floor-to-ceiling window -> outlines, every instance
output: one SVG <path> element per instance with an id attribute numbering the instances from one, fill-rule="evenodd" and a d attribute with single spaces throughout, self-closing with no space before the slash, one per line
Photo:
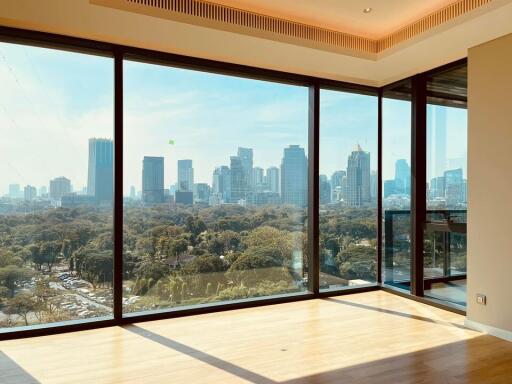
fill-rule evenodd
<path id="1" fill-rule="evenodd" d="M 411 135 L 418 125 L 411 121 L 413 87 L 408 79 L 382 89 L 382 169 L 378 170 L 378 90 L 268 72 L 234 70 L 209 61 L 200 66 L 214 73 L 162 65 L 174 62 L 172 56 L 151 65 L 152 54 L 123 57 L 114 46 L 95 48 L 107 56 L 95 56 L 87 42 L 88 54 L 4 43 L 0 45 L 0 126 L 2 130 L 0 179 L 4 190 L 0 199 L 0 329 L 87 319 L 111 319 L 113 310 L 117 319 L 154 310 L 194 308 L 244 300 L 330 291 L 376 284 L 380 251 L 383 283 L 408 290 L 414 282 L 424 280 L 424 296 L 463 306 L 465 302 L 466 246 L 466 63 L 426 74 L 427 109 L 425 166 L 420 165 L 427 174 L 423 184 L 427 192 L 423 250 L 411 250 L 413 156 Z M 114 176 L 122 175 L 116 209 L 123 209 L 123 225 L 113 225 Z M 120 91 L 119 75 L 114 88 L 114 50 L 117 64 L 123 63 L 124 91 Z M 124 101 L 123 114 L 116 114 L 116 134 L 122 133 L 114 155 L 114 107 Z M 378 250 L 378 199 L 382 199 L 382 249 Z M 318 217 L 310 174 L 318 172 Z M 424 265 L 420 280 L 413 275 L 414 262 L 420 257 Z M 113 161 L 123 155 L 123 168 Z M 121 293 L 114 300 L 112 286 Z M 319 151 L 308 145 L 319 142 Z M 327 85 L 316 93 L 318 83 Z"/>
<path id="2" fill-rule="evenodd" d="M 112 316 L 113 245 L 112 240 L 113 164 L 113 60 L 110 58 L 0 42 L 0 305 L 0 329 L 22 326 Z"/>
<path id="3" fill-rule="evenodd" d="M 378 100 L 376 95 L 367 95 L 322 89 L 320 93 L 320 135 L 319 139 L 320 151 L 319 176 L 319 216 L 320 290 L 328 290 L 365 285 L 377 282 L 377 227 L 378 179 L 377 126 Z"/>
<path id="4" fill-rule="evenodd" d="M 411 227 L 411 91 L 411 83 L 408 79 L 383 89 L 382 110 L 382 206 L 383 214 L 382 237 L 383 241 L 382 258 L 383 283 L 409 291 L 411 278 L 411 241 L 410 237 Z"/>
<path id="5" fill-rule="evenodd" d="M 467 67 L 464 63 L 447 70 L 430 75 L 427 79 L 427 181 L 427 216 L 425 226 L 424 259 L 425 296 L 464 306 L 466 302 L 466 239 L 467 195 Z"/>
<path id="6" fill-rule="evenodd" d="M 123 308 L 124 312 L 137 312 L 302 292 L 307 291 L 307 235 L 306 228 L 308 197 L 308 88 L 130 61 L 124 61 L 124 261 Z"/>

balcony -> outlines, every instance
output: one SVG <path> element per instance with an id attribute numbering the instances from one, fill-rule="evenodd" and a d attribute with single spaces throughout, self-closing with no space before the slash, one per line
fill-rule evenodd
<path id="1" fill-rule="evenodd" d="M 424 225 L 424 244 L 423 251 L 425 296 L 435 299 L 447 301 L 458 306 L 465 307 L 466 303 L 466 278 L 467 242 L 466 238 L 467 228 L 467 210 L 427 210 L 427 221 Z M 384 252 L 383 283 L 401 289 L 410 290 L 411 274 L 410 210 L 387 210 L 384 214 Z"/>

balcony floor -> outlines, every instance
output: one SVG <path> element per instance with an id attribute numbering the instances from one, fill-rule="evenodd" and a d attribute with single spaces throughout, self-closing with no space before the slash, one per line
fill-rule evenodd
<path id="1" fill-rule="evenodd" d="M 0 380 L 1 384 L 38 383 L 124 383 L 191 383 L 259 383 L 263 384 L 334 383 L 510 383 L 512 376 L 512 343 L 463 328 L 462 316 L 381 291 L 365 293 L 150 322 L 123 327 L 115 327 L 29 339 L 0 342 Z"/>
<path id="2" fill-rule="evenodd" d="M 453 280 L 455 281 L 435 283 L 432 286 L 430 290 L 425 290 L 425 296 L 457 305 L 463 308 L 467 307 L 466 306 L 467 300 L 467 280 Z"/>

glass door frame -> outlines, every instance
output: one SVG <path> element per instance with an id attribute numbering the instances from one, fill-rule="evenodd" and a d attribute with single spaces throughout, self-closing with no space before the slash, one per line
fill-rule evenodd
<path id="1" fill-rule="evenodd" d="M 411 226 L 410 238 L 411 250 L 411 275 L 409 292 L 397 288 L 387 284 L 383 280 L 382 258 L 379 264 L 381 269 L 380 280 L 383 289 L 395 293 L 416 299 L 416 300 L 459 313 L 466 314 L 463 310 L 446 302 L 425 297 L 424 250 L 425 228 L 427 217 L 427 108 L 427 82 L 429 78 L 437 74 L 451 70 L 467 64 L 467 58 L 459 60 L 425 72 L 417 74 L 409 78 L 411 85 L 410 95 L 411 103 Z M 379 101 L 381 105 L 383 92 L 392 89 L 406 79 L 401 80 L 385 86 L 380 89 L 381 96 Z M 382 141 L 382 112 L 379 108 L 379 146 Z M 381 228 L 380 232 L 381 244 L 385 234 Z M 380 192 L 380 209 L 382 210 L 382 192 Z M 382 188 L 382 180 L 379 180 L 379 187 Z M 379 162 L 379 171 L 382 168 Z M 383 221 L 379 220 L 380 226 Z M 382 211 L 380 214 L 382 219 Z"/>

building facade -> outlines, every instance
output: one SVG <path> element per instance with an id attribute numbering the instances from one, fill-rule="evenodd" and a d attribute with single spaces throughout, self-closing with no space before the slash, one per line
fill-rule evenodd
<path id="1" fill-rule="evenodd" d="M 143 160 L 142 181 L 142 199 L 144 203 L 155 204 L 163 203 L 165 199 L 164 194 L 164 157 L 153 157 L 145 156 Z"/>
<path id="2" fill-rule="evenodd" d="M 88 183 L 87 184 L 87 195 L 94 197 L 97 203 L 105 203 L 112 204 L 113 198 L 113 141 L 108 139 L 92 138 L 89 141 Z"/>
<path id="3" fill-rule="evenodd" d="M 361 147 L 358 144 L 354 151 L 349 155 L 347 166 L 347 188 L 346 205 L 353 207 L 360 207 L 369 205 L 371 202 L 370 168 L 370 153 L 363 151 Z"/>
<path id="4" fill-rule="evenodd" d="M 308 190 L 308 161 L 304 149 L 297 145 L 290 145 L 289 147 L 284 149 L 284 153 L 281 165 L 281 196 L 283 204 L 289 204 L 304 208 L 307 204 Z"/>

